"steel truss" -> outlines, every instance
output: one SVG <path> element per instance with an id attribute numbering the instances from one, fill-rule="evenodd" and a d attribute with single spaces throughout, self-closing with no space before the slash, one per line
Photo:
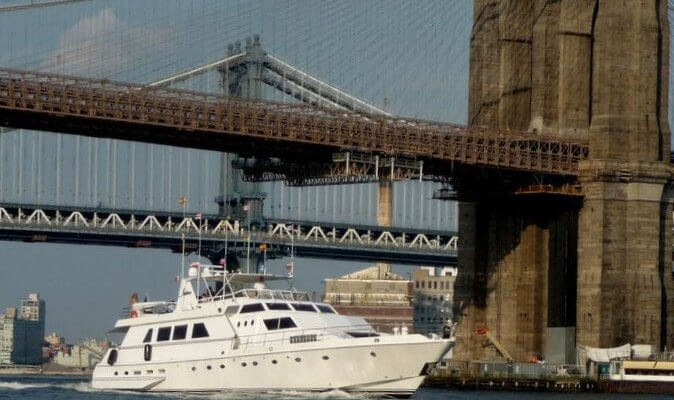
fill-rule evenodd
<path id="1" fill-rule="evenodd" d="M 418 230 L 324 223 L 269 220 L 262 226 L 254 227 L 248 233 L 245 223 L 236 220 L 222 219 L 214 215 L 205 215 L 201 221 L 177 214 L 146 213 L 142 211 L 81 209 L 67 208 L 59 209 L 33 208 L 15 205 L 5 205 L 0 208 L 0 239 L 9 240 L 19 238 L 26 241 L 41 242 L 57 241 L 61 242 L 80 243 L 87 237 L 86 244 L 103 240 L 107 243 L 135 247 L 178 247 L 182 234 L 190 241 L 198 240 L 200 230 L 202 239 L 207 245 L 223 244 L 225 239 L 232 242 L 245 242 L 250 234 L 252 244 L 257 245 L 264 243 L 275 246 L 289 247 L 291 243 L 299 248 L 312 248 L 312 252 L 304 252 L 319 257 L 322 251 L 331 254 L 340 253 L 342 258 L 394 261 L 405 262 L 421 256 L 423 261 L 436 259 L 446 264 L 451 260 L 455 260 L 458 247 L 458 238 L 455 234 L 440 232 L 423 232 Z M 354 258 L 347 255 L 350 250 L 358 253 Z M 370 252 L 372 256 L 362 256 Z"/>
<path id="2" fill-rule="evenodd" d="M 279 159 L 240 159 L 232 165 L 244 171 L 243 180 L 256 182 L 267 181 L 285 181 L 288 186 L 301 186 L 364 183 L 376 182 L 383 178 L 392 181 L 423 179 L 423 162 L 410 159 L 383 158 L 377 155 L 363 154 L 348 152 L 333 153 L 332 163 L 321 163 L 305 164 L 287 163 Z"/>
<path id="3" fill-rule="evenodd" d="M 351 114 L 333 110 L 265 101 L 248 101 L 226 100 L 211 94 L 147 87 L 141 85 L 5 69 L 0 71 L 0 121 L 3 125 L 24 128 L 48 127 L 90 135 L 225 150 L 229 147 L 245 147 L 248 152 L 274 153 L 292 160 L 301 154 L 282 153 L 284 146 L 324 152 L 351 151 L 388 157 L 401 157 L 447 164 L 447 174 L 451 174 L 451 163 L 538 173 L 577 176 L 578 161 L 589 156 L 588 144 L 530 133 L 492 132 L 482 128 L 373 115 Z"/>

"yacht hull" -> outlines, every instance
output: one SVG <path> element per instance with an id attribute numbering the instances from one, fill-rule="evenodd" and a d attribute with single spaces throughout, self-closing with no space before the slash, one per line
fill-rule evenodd
<path id="1" fill-rule="evenodd" d="M 452 342 L 445 340 L 415 340 L 408 343 L 374 343 L 373 338 L 353 339 L 354 344 L 346 346 L 342 344 L 332 347 L 306 347 L 280 352 L 270 348 L 238 354 L 229 354 L 208 359 L 120 364 L 112 366 L 102 363 L 96 367 L 92 380 L 92 387 L 100 389 L 183 392 L 236 390 L 247 391 L 269 391 L 282 390 L 315 391 L 340 390 L 351 392 L 364 392 L 396 396 L 408 396 L 414 393 L 421 383 L 429 369 L 429 364 L 437 361 L 452 347 Z M 155 383 L 141 388 L 139 381 Z"/>

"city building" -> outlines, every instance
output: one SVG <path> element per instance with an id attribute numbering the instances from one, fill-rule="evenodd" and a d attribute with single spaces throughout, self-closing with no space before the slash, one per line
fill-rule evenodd
<path id="1" fill-rule="evenodd" d="M 442 333 L 444 327 L 453 321 L 453 305 L 454 285 L 458 271 L 456 267 L 418 267 L 413 272 L 414 298 L 414 328 L 415 332 L 424 333 Z"/>
<path id="2" fill-rule="evenodd" d="M 66 346 L 57 352 L 51 362 L 61 367 L 80 369 L 92 369 L 102 358 L 109 347 L 109 343 L 106 341 L 99 342 L 94 339 L 88 339 L 78 344 Z"/>
<path id="3" fill-rule="evenodd" d="M 7 308 L 4 314 L 0 315 L 0 364 L 38 365 L 42 363 L 42 351 L 45 333 L 45 320 L 46 306 L 44 300 L 40 299 L 38 294 L 28 294 L 26 299 L 22 300 L 20 311 L 13 307 Z"/>
<path id="4" fill-rule="evenodd" d="M 12 364 L 12 359 L 14 344 L 14 328 L 16 317 L 16 308 L 12 307 L 6 309 L 5 314 L 0 314 L 0 364 Z"/>
<path id="5" fill-rule="evenodd" d="M 66 344 L 66 342 L 65 338 L 59 335 L 55 332 L 53 332 L 44 338 L 44 339 L 47 344 L 51 347 L 60 347 Z"/>
<path id="6" fill-rule="evenodd" d="M 402 329 L 403 325 L 411 330 L 413 313 L 411 302 L 412 296 L 412 285 L 410 281 L 390 271 L 390 266 L 382 263 L 338 278 L 325 279 L 325 292 L 324 301 L 332 305 L 340 314 L 358 316 L 362 317 L 376 329 L 383 332 L 393 332 L 395 327 Z"/>

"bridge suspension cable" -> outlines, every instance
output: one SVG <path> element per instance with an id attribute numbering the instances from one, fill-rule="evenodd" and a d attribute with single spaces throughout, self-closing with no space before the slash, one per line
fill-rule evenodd
<path id="1" fill-rule="evenodd" d="M 27 10 L 37 8 L 53 6 L 62 5 L 72 3 L 77 3 L 92 0 L 59 0 L 37 1 L 31 0 L 30 3 L 22 4 L 13 4 L 0 6 L 0 13 L 5 12 L 11 12 L 16 11 Z"/>

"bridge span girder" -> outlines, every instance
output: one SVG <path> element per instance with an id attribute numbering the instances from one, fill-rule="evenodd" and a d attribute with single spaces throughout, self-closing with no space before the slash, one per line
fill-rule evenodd
<path id="1" fill-rule="evenodd" d="M 214 215 L 203 215 L 201 223 L 190 216 L 184 216 L 179 213 L 152 213 L 140 210 L 115 210 L 34 206 L 5 204 L 0 206 L 0 240 L 18 240 L 37 243 L 46 242 L 149 248 L 166 248 L 179 252 L 184 234 L 190 251 L 195 251 L 201 229 L 202 254 L 219 259 L 218 253 L 226 241 L 231 249 L 246 246 L 250 235 L 251 248 L 257 252 L 260 245 L 265 244 L 274 252 L 283 255 L 289 255 L 290 247 L 294 247 L 296 256 L 375 262 L 383 261 L 401 264 L 455 265 L 459 238 L 450 233 L 409 229 L 296 221 L 266 220 L 262 225 L 254 224 L 248 233 L 246 225 L 238 221 L 223 219 Z"/>
<path id="2" fill-rule="evenodd" d="M 578 162 L 589 157 L 589 147 L 581 141 L 564 140 L 529 133 L 501 132 L 492 129 L 370 115 L 346 114 L 338 111 L 262 101 L 226 101 L 215 95 L 174 90 L 152 88 L 136 85 L 28 72 L 1 70 L 0 75 L 0 125 L 180 146 L 234 152 L 247 156 L 280 157 L 299 162 L 329 162 L 334 152 L 351 151 L 388 157 L 400 156 L 424 161 L 424 170 L 439 176 L 451 175 L 455 167 L 488 168 L 574 180 L 577 175 Z"/>

